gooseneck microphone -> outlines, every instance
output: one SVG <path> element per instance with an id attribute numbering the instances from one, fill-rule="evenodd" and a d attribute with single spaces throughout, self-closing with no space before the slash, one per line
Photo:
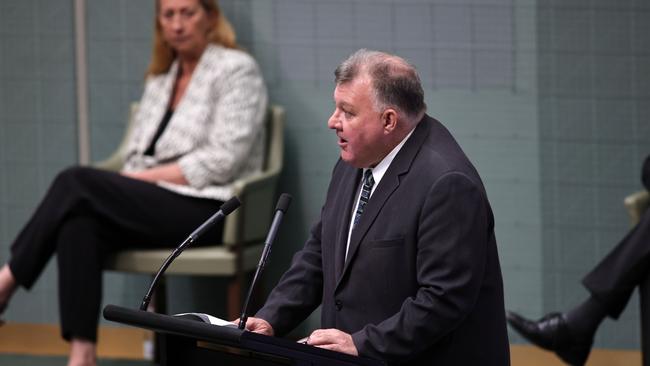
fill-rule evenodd
<path id="1" fill-rule="evenodd" d="M 151 283 L 149 288 L 141 303 L 140 310 L 146 310 L 150 302 L 152 294 L 156 287 L 159 280 L 173 260 L 181 254 L 183 250 L 199 238 L 202 234 L 216 223 L 224 219 L 229 214 L 238 208 L 241 203 L 237 197 L 233 197 L 224 203 L 217 212 L 213 215 L 196 229 L 177 247 L 173 251 L 162 264 Z"/>
<path id="2" fill-rule="evenodd" d="M 242 330 L 244 329 L 247 321 L 248 315 L 247 316 L 250 299 L 259 277 L 266 264 L 267 259 L 271 251 L 271 247 L 277 233 L 284 214 L 287 210 L 290 204 L 292 196 L 284 192 L 279 199 L 275 211 L 275 215 L 265 241 L 263 251 L 246 298 L 242 312 L 238 328 Z"/>

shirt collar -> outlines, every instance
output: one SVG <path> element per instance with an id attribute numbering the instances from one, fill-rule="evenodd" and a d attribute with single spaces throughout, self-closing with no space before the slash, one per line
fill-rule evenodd
<path id="1" fill-rule="evenodd" d="M 375 182 L 375 188 L 383 177 L 393 160 L 399 152 L 403 146 L 413 133 L 414 129 L 412 129 L 406 137 L 396 146 L 392 149 L 390 153 L 383 158 L 374 168 L 371 168 L 374 180 Z M 366 170 L 371 169 L 369 168 L 363 168 L 363 174 Z"/>

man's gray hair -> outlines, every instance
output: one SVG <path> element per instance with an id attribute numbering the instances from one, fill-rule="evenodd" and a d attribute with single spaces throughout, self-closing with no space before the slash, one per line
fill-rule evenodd
<path id="1" fill-rule="evenodd" d="M 425 110 L 424 94 L 420 79 L 414 66 L 398 56 L 378 51 L 360 49 L 351 55 L 335 69 L 335 81 L 337 85 L 351 81 L 360 76 L 369 75 L 374 93 L 375 104 L 378 109 L 384 109 L 388 107 L 396 108 L 410 117 L 415 117 Z"/>

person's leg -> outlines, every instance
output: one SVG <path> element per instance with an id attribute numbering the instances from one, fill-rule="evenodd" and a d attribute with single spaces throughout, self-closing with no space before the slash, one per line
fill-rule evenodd
<path id="1" fill-rule="evenodd" d="M 548 314 L 538 321 L 529 320 L 513 312 L 508 312 L 507 319 L 511 326 L 531 342 L 543 348 L 555 351 L 562 359 L 573 364 L 583 364 L 588 356 L 595 333 L 606 316 L 616 319 L 624 309 L 635 287 L 647 276 L 650 263 L 650 211 L 646 211 L 641 220 L 625 237 L 583 280 L 583 284 L 591 293 L 590 297 L 580 304 L 566 312 Z"/>
<path id="2" fill-rule="evenodd" d="M 647 275 L 650 268 L 650 210 L 647 210 L 641 217 L 640 221 L 625 237 L 616 247 L 611 250 L 608 254 L 582 281 L 584 286 L 590 291 L 591 295 L 607 309 L 607 314 L 616 320 L 625 308 L 634 290 Z"/>
<path id="3" fill-rule="evenodd" d="M 73 168 L 65 171 L 58 176 L 47 195 L 28 224 L 14 242 L 10 266 L 18 284 L 28 288 L 32 285 L 55 250 L 59 250 L 59 280 L 63 335 L 66 339 L 94 344 L 101 296 L 101 269 L 107 254 L 120 248 L 138 246 L 147 247 L 175 246 L 203 221 L 214 213 L 220 205 L 218 201 L 185 197 L 148 183 L 135 180 L 111 173 L 88 168 Z M 206 233 L 206 237 L 213 242 L 221 241 L 221 225 Z"/>
<path id="4" fill-rule="evenodd" d="M 8 265 L 4 265 L 0 270 L 0 316 L 3 314 L 7 306 L 8 302 L 13 294 L 17 286 L 16 280 L 12 273 L 10 268 Z M 0 319 L 0 325 L 4 322 Z"/>
<path id="5" fill-rule="evenodd" d="M 70 352 L 68 361 L 67 366 L 95 366 L 97 362 L 96 355 L 96 347 L 95 343 L 87 340 L 73 338 L 70 342 Z"/>
<path id="6" fill-rule="evenodd" d="M 56 248 L 59 265 L 59 284 L 63 334 L 66 339 L 76 337 L 92 341 L 96 340 L 96 325 L 101 301 L 102 267 L 109 254 L 118 249 L 129 247 L 168 247 L 177 245 L 197 226 L 217 210 L 221 202 L 185 197 L 151 184 L 112 174 L 88 170 L 78 170 L 68 178 L 70 187 L 82 192 L 87 201 L 72 210 L 59 229 Z M 222 240 L 220 227 L 208 233 L 214 243 Z"/>
<path id="7" fill-rule="evenodd" d="M 103 263 L 110 251 L 110 235 L 108 230 L 104 230 L 101 222 L 97 218 L 89 216 L 77 216 L 66 220 L 60 231 L 57 250 L 59 297 L 59 307 L 62 337 L 69 341 L 75 338 L 95 343 L 97 338 L 97 327 L 102 295 L 102 271 Z"/>
<path id="8" fill-rule="evenodd" d="M 185 197 L 166 190 L 155 185 L 124 177 L 118 174 L 90 168 L 75 167 L 65 170 L 57 176 L 38 208 L 16 238 L 11 248 L 11 258 L 8 264 L 16 281 L 19 285 L 29 289 L 36 280 L 56 249 L 58 234 L 64 220 L 73 215 L 93 215 L 104 218 L 116 226 L 124 229 L 131 237 L 124 238 L 143 245 L 172 246 L 183 238 L 184 233 L 188 233 L 220 206 L 218 201 Z M 209 240 L 216 241 L 221 239 L 218 227 L 205 235 Z"/>
<path id="9" fill-rule="evenodd" d="M 28 222 L 23 228 L 14 241 L 11 247 L 11 259 L 0 269 L 0 307 L 4 310 L 18 285 L 30 289 L 54 251 L 56 234 L 61 221 L 65 217 L 67 209 L 79 200 L 75 191 L 69 191 L 63 182 L 66 174 L 76 168 L 71 168 L 59 174 L 53 182 L 45 196 Z"/>
<path id="10" fill-rule="evenodd" d="M 83 197 L 74 189 L 67 184 L 67 177 L 75 168 L 70 168 L 58 174 L 50 186 L 47 192 L 34 213 L 15 239 L 11 247 L 11 255 L 8 265 L 17 283 L 28 290 L 38 277 L 53 254 L 56 247 L 56 239 L 61 222 L 69 214 L 70 209 L 81 202 Z"/>
<path id="11" fill-rule="evenodd" d="M 600 324 L 608 314 L 606 306 L 596 298 L 591 296 L 584 301 L 565 313 L 565 317 L 572 334 L 583 339 L 592 339 Z"/>

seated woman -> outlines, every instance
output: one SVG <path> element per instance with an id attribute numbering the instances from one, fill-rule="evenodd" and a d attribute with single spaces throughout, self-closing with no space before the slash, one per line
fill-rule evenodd
<path id="1" fill-rule="evenodd" d="M 213 0 L 157 0 L 153 54 L 123 169 L 120 174 L 91 168 L 76 167 L 65 170 L 56 177 L 43 200 L 13 243 L 9 261 L 0 271 L 0 312 L 4 310 L 17 287 L 30 288 L 55 252 L 58 262 L 59 302 L 62 336 L 71 343 L 68 365 L 95 365 L 97 329 L 102 290 L 102 267 L 108 254 L 119 249 L 150 244 L 174 247 L 199 224 L 210 216 L 232 195 L 231 182 L 260 170 L 263 161 L 264 137 L 263 121 L 266 112 L 267 94 L 258 66 L 250 56 L 238 49 L 232 28 Z M 217 227 L 206 233 L 204 239 L 220 242 L 222 227 Z"/>
<path id="2" fill-rule="evenodd" d="M 507 319 L 512 327 L 535 345 L 553 351 L 563 360 L 572 365 L 583 365 L 587 359 L 598 327 L 605 317 L 618 318 L 626 306 L 634 289 L 648 276 L 650 267 L 650 210 L 646 210 L 640 221 L 583 280 L 583 284 L 592 295 L 585 301 L 567 312 L 553 312 L 536 321 L 529 320 L 513 312 L 508 312 Z M 642 181 L 646 189 L 650 191 L 650 155 L 645 160 L 642 171 Z"/>

